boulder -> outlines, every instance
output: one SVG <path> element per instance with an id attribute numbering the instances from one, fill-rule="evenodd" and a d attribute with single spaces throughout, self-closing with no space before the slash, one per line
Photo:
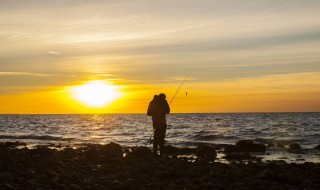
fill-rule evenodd
<path id="1" fill-rule="evenodd" d="M 180 148 L 179 150 L 179 154 L 182 155 L 195 154 L 196 150 L 195 148 L 191 148 L 183 147 L 185 148 Z"/>
<path id="2" fill-rule="evenodd" d="M 153 154 L 149 148 L 145 147 L 137 147 L 135 148 L 134 149 L 134 150 L 128 154 L 128 157 L 132 158 L 136 158 L 141 159 L 148 158 L 153 156 Z"/>
<path id="3" fill-rule="evenodd" d="M 224 149 L 224 153 L 226 154 L 233 153 L 238 151 L 237 147 L 234 145 L 226 145 Z"/>
<path id="4" fill-rule="evenodd" d="M 290 143 L 288 150 L 287 151 L 291 153 L 301 153 L 302 151 L 302 150 L 301 146 L 297 143 L 292 143 L 291 145 Z"/>
<path id="5" fill-rule="evenodd" d="M 251 144 L 249 147 L 249 152 L 265 152 L 266 150 L 266 146 L 263 144 Z"/>
<path id="6" fill-rule="evenodd" d="M 266 146 L 263 144 L 253 144 L 255 143 L 251 140 L 241 140 L 236 143 L 236 149 L 237 147 L 238 151 L 243 152 L 265 152 L 266 150 Z"/>
<path id="7" fill-rule="evenodd" d="M 104 146 L 103 149 L 103 150 L 107 156 L 111 157 L 122 158 L 123 156 L 123 154 L 122 147 L 118 144 L 111 142 L 110 143 Z"/>
<path id="8" fill-rule="evenodd" d="M 250 145 L 254 144 L 255 143 L 251 140 L 240 140 L 236 143 L 236 147 L 237 147 L 239 151 L 244 152 L 250 151 L 249 150 Z"/>
<path id="9" fill-rule="evenodd" d="M 212 161 L 216 159 L 217 155 L 217 154 L 213 147 L 206 145 L 199 145 L 197 149 L 196 154 L 199 160 L 205 160 Z"/>
<path id="10" fill-rule="evenodd" d="M 314 148 L 314 149 L 319 150 L 320 150 L 320 145 L 319 145 Z"/>

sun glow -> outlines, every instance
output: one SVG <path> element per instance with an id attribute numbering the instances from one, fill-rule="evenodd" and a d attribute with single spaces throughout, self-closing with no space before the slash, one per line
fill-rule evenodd
<path id="1" fill-rule="evenodd" d="M 85 105 L 89 107 L 93 107 L 98 108 L 106 106 L 114 100 L 118 98 L 119 98 L 120 94 L 119 91 L 117 91 L 116 87 L 111 85 L 104 81 L 100 81 L 96 80 L 94 81 L 90 81 L 82 85 L 74 87 L 71 88 L 71 91 L 73 98 Z"/>

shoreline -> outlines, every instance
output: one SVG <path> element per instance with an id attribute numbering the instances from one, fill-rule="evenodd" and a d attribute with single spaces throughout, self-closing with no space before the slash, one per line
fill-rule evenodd
<path id="1" fill-rule="evenodd" d="M 197 146 L 202 145 L 209 146 L 213 148 L 217 154 L 215 157 L 215 162 L 229 163 L 234 160 L 241 161 L 249 161 L 256 160 L 260 162 L 264 162 L 279 161 L 289 163 L 303 164 L 305 162 L 320 163 L 320 145 L 313 148 L 302 148 L 299 144 L 295 143 L 287 144 L 278 144 L 278 146 L 271 144 L 266 145 L 266 144 L 257 142 L 253 140 L 240 140 L 234 144 L 198 143 L 191 146 L 174 145 L 171 143 L 167 143 L 166 148 L 169 152 L 169 155 L 172 155 L 182 157 L 188 157 L 191 162 L 197 159 L 196 150 L 197 152 Z M 23 148 L 34 149 L 38 147 L 47 147 L 51 149 L 62 150 L 66 148 L 71 148 L 76 149 L 85 147 L 90 146 L 102 146 L 107 144 L 94 143 L 74 142 L 50 142 L 42 141 L 42 143 L 31 143 L 27 141 L 21 141 L 14 140 L 10 141 L 0 141 L 0 144 L 5 145 L 3 144 L 9 143 L 9 146 L 13 146 L 16 148 Z M 263 150 L 258 150 L 248 151 L 249 155 L 245 155 L 238 158 L 241 152 L 247 152 L 247 150 L 241 150 L 237 151 L 235 145 L 241 141 L 248 141 L 256 145 L 261 145 Z M 136 147 L 145 145 L 140 144 L 133 146 L 119 143 L 124 150 L 131 150 Z M 235 159 L 229 157 L 225 158 L 230 153 L 235 153 Z M 146 147 L 152 150 L 152 145 L 148 143 Z M 183 150 L 188 150 L 187 152 Z"/>
<path id="2" fill-rule="evenodd" d="M 279 161 L 262 162 L 258 160 L 241 161 L 241 159 L 231 161 L 228 163 L 215 162 L 211 154 L 213 149 L 208 149 L 204 146 L 196 149 L 175 149 L 173 146 L 166 157 L 154 157 L 150 149 L 143 147 L 134 148 L 122 147 L 116 143 L 112 143 L 105 145 L 91 144 L 75 149 L 70 147 L 66 147 L 59 150 L 49 148 L 45 146 L 39 146 L 34 149 L 22 148 L 16 148 L 20 144 L 8 143 L 1 143 L 0 148 L 1 153 L 0 160 L 0 189 L 25 189 L 29 188 L 34 189 L 89 189 L 320 189 L 320 164 L 316 163 L 306 162 L 302 164 L 290 163 Z M 191 161 L 187 158 L 177 156 L 182 152 L 189 153 L 195 150 L 198 158 Z M 175 155 L 175 151 L 181 152 Z"/>

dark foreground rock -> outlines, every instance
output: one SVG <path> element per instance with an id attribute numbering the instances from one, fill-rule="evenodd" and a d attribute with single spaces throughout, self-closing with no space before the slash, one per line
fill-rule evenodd
<path id="1" fill-rule="evenodd" d="M 69 148 L 62 150 L 56 150 L 43 146 L 36 149 L 32 150 L 26 148 L 20 149 L 9 147 L 1 146 L 0 163 L 0 189 L 73 189 L 77 190 L 84 189 L 118 189 L 223 189 L 320 189 L 320 164 L 309 163 L 299 164 L 287 164 L 283 162 L 255 163 L 249 162 L 246 164 L 240 162 L 227 164 L 214 162 L 207 162 L 199 161 L 189 162 L 176 156 L 171 158 L 167 157 L 160 158 L 151 156 L 151 151 L 144 147 L 130 151 L 126 157 L 112 156 L 106 152 L 108 148 L 103 145 L 88 145 L 88 146 L 75 149 Z M 112 145 L 115 149 L 111 148 L 110 150 L 117 150 L 118 145 Z"/>
<path id="2" fill-rule="evenodd" d="M 253 157 L 251 157 L 250 153 L 246 152 L 233 152 L 235 153 L 230 153 L 225 155 L 224 158 L 228 160 L 244 160 L 253 159 Z"/>
<path id="3" fill-rule="evenodd" d="M 119 158 L 123 157 L 123 154 L 122 147 L 118 144 L 112 142 L 108 144 L 103 147 L 103 149 L 106 155 L 110 157 L 115 157 Z"/>
<path id="4" fill-rule="evenodd" d="M 128 153 L 128 158 L 141 159 L 143 159 L 148 158 L 153 156 L 153 155 L 150 149 L 146 147 L 137 147 L 133 149 L 133 151 Z"/>
<path id="5" fill-rule="evenodd" d="M 165 154 L 176 155 L 186 155 L 195 154 L 197 150 L 196 148 L 190 148 L 186 147 L 182 148 L 175 147 L 171 145 L 166 145 L 165 148 Z"/>
<path id="6" fill-rule="evenodd" d="M 224 153 L 227 154 L 238 152 L 238 150 L 236 146 L 234 145 L 226 145 L 224 148 Z"/>
<path id="7" fill-rule="evenodd" d="M 251 140 L 240 140 L 236 143 L 237 151 L 244 152 L 265 152 L 266 150 L 266 146 L 263 144 L 256 144 Z"/>
<path id="8" fill-rule="evenodd" d="M 196 152 L 197 157 L 199 160 L 214 161 L 216 159 L 217 155 L 217 154 L 214 148 L 208 145 L 199 145 Z"/>

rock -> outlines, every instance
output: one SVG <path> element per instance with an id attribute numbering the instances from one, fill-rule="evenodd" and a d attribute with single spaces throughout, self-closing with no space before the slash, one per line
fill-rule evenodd
<path id="1" fill-rule="evenodd" d="M 128 154 L 128 157 L 133 158 L 143 159 L 146 158 L 153 156 L 153 154 L 149 148 L 145 147 L 136 147 L 132 152 Z"/>
<path id="2" fill-rule="evenodd" d="M 297 143 L 294 143 L 290 144 L 288 149 L 291 150 L 289 149 L 294 150 L 298 150 L 302 149 L 300 145 Z"/>
<path id="3" fill-rule="evenodd" d="M 236 143 L 236 147 L 237 147 L 239 151 L 243 152 L 247 152 L 249 148 L 250 144 L 251 145 L 255 143 L 251 140 L 240 140 Z"/>
<path id="4" fill-rule="evenodd" d="M 47 172 L 47 176 L 51 178 L 60 176 L 55 172 L 50 170 Z"/>
<path id="5" fill-rule="evenodd" d="M 271 143 L 270 143 L 266 146 L 269 148 L 275 148 L 276 147 L 275 144 Z"/>
<path id="6" fill-rule="evenodd" d="M 283 183 L 294 185 L 298 185 L 302 183 L 302 181 L 298 176 L 293 174 L 294 173 L 284 171 L 278 174 L 279 181 L 281 181 Z"/>
<path id="7" fill-rule="evenodd" d="M 129 179 L 127 180 L 123 183 L 121 190 L 122 189 L 133 190 L 140 189 L 140 183 L 138 181 L 130 179 Z"/>
<path id="8" fill-rule="evenodd" d="M 30 152 L 32 154 L 36 156 L 44 157 L 48 157 L 52 155 L 55 151 L 55 150 L 49 148 L 48 146 L 44 145 L 37 145 L 35 149 L 31 149 Z"/>
<path id="9" fill-rule="evenodd" d="M 165 154 L 177 154 L 179 152 L 179 148 L 175 147 L 171 145 L 169 145 L 165 146 L 165 147 L 164 151 L 165 149 Z"/>
<path id="10" fill-rule="evenodd" d="M 207 160 L 212 161 L 216 159 L 217 155 L 217 154 L 213 147 L 206 145 L 199 145 L 197 149 L 197 150 L 196 154 L 199 160 Z"/>
<path id="11" fill-rule="evenodd" d="M 122 158 L 123 156 L 123 154 L 122 147 L 118 144 L 111 142 L 110 143 L 104 146 L 103 149 L 104 153 L 108 156 L 111 157 Z"/>
<path id="12" fill-rule="evenodd" d="M 246 159 L 250 159 L 252 158 L 250 154 L 247 152 L 240 152 L 238 153 L 233 153 L 227 154 L 227 155 L 222 158 L 224 158 L 228 160 L 239 160 Z"/>
<path id="13" fill-rule="evenodd" d="M 261 172 L 260 179 L 273 181 L 277 180 L 278 176 L 271 170 L 270 169 L 265 169 L 262 173 Z"/>
<path id="14" fill-rule="evenodd" d="M 42 186 L 41 183 L 40 183 L 36 180 L 32 179 L 34 180 L 30 180 L 26 181 L 26 185 L 30 187 L 32 188 L 30 189 L 42 189 L 41 186 Z"/>
<path id="15" fill-rule="evenodd" d="M 302 153 L 302 149 L 300 145 L 297 143 L 292 143 L 291 145 L 290 143 L 288 150 L 287 151 L 291 153 Z"/>
<path id="16" fill-rule="evenodd" d="M 74 153 L 75 151 L 75 149 L 71 147 L 65 147 L 63 150 L 68 153 Z"/>
<path id="17" fill-rule="evenodd" d="M 237 147 L 234 145 L 226 145 L 224 149 L 224 153 L 226 154 L 233 153 L 238 151 Z"/>
<path id="18" fill-rule="evenodd" d="M 175 147 L 171 145 L 166 145 L 164 151 L 165 149 L 165 154 L 178 155 L 182 155 L 195 154 L 195 149 L 191 148 L 181 148 Z"/>
<path id="19" fill-rule="evenodd" d="M 280 143 L 276 143 L 276 147 L 278 148 L 285 149 L 285 145 Z"/>
<path id="20" fill-rule="evenodd" d="M 30 169 L 26 169 L 20 173 L 25 177 L 29 178 L 33 178 L 36 174 L 35 174 L 34 170 Z"/>
<path id="21" fill-rule="evenodd" d="M 51 183 L 55 184 L 59 184 L 60 180 L 60 178 L 58 177 L 53 177 L 52 179 L 51 177 L 51 181 L 50 179 Z"/>
<path id="22" fill-rule="evenodd" d="M 252 144 L 250 145 L 249 146 L 249 152 L 265 152 L 266 150 L 266 146 L 263 144 Z"/>
<path id="23" fill-rule="evenodd" d="M 182 155 L 195 154 L 196 150 L 195 148 L 191 148 L 183 147 L 185 148 L 180 148 L 179 150 L 179 154 Z"/>
<path id="24" fill-rule="evenodd" d="M 26 143 L 21 142 L 17 141 L 15 142 L 10 142 L 0 143 L 3 144 L 5 147 L 10 148 L 15 148 L 19 146 L 26 146 Z"/>
<path id="25" fill-rule="evenodd" d="M 241 140 L 236 143 L 236 145 L 237 149 L 241 152 L 265 152 L 266 150 L 266 146 L 263 144 L 253 144 L 255 143 L 251 140 Z"/>
<path id="26" fill-rule="evenodd" d="M 82 190 L 82 188 L 78 185 L 74 184 L 70 184 L 68 187 L 69 190 Z"/>
<path id="27" fill-rule="evenodd" d="M 12 182 L 14 178 L 14 173 L 6 172 L 2 173 L 0 173 L 0 182 Z"/>
<path id="28" fill-rule="evenodd" d="M 319 150 L 320 150 L 320 145 L 319 145 L 314 148 L 314 149 Z"/>
<path id="29" fill-rule="evenodd" d="M 3 190 L 1 189 L 6 190 L 14 190 L 17 189 L 12 186 L 12 185 L 5 183 L 1 184 L 0 185 L 0 189 Z"/>

